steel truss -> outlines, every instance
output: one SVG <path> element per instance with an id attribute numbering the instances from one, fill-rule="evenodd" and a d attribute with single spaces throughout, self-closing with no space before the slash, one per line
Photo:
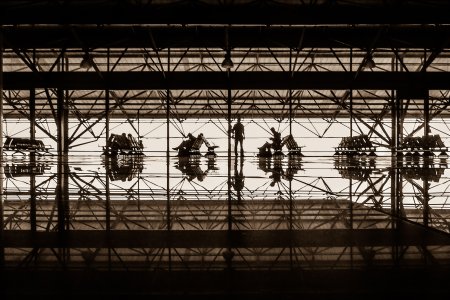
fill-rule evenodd
<path id="1" fill-rule="evenodd" d="M 94 54 L 93 67 L 85 73 L 78 72 L 79 54 L 64 49 L 43 59 L 49 53 L 14 49 L 6 58 L 25 65 L 15 65 L 20 76 L 31 75 L 45 83 L 48 76 L 63 77 L 70 73 L 79 85 L 76 90 L 52 85 L 29 90 L 30 82 L 23 81 L 28 91 L 6 89 L 4 114 L 8 121 L 19 117 L 31 120 L 30 137 L 38 130 L 55 141 L 58 154 L 68 154 L 70 149 L 105 138 L 118 126 L 125 125 L 141 137 L 169 123 L 179 132 L 174 134 L 166 130 L 166 139 L 187 136 L 183 124 L 195 115 L 199 118 L 197 131 L 210 121 L 230 140 L 229 131 L 232 120 L 237 114 L 252 118 L 246 124 L 259 117 L 273 118 L 279 124 L 278 129 L 295 134 L 299 127 L 322 139 L 338 125 L 346 127 L 350 135 L 366 133 L 380 146 L 394 152 L 404 136 L 419 134 L 424 127 L 429 132 L 431 121 L 447 117 L 448 90 L 429 91 L 405 94 L 404 86 L 422 77 L 427 68 L 447 68 L 438 57 L 446 52 L 426 52 L 402 49 L 370 49 L 365 51 L 351 49 L 294 49 L 277 52 L 273 50 L 241 50 L 235 57 L 237 68 L 229 73 L 219 72 L 220 51 L 205 48 L 194 52 L 197 62 L 189 61 L 190 50 L 163 50 L 155 49 L 105 49 L 102 55 Z M 39 192 L 40 184 L 32 190 L 37 192 L 35 203 L 25 204 L 23 212 L 12 205 L 11 216 L 6 217 L 5 232 L 28 231 L 43 239 L 41 250 L 17 252 L 16 247 L 29 248 L 30 244 L 11 244 L 11 255 L 26 263 L 36 260 L 39 253 L 53 253 L 62 264 L 72 262 L 72 256 L 79 256 L 80 265 L 119 260 L 125 264 L 132 253 L 148 253 L 149 261 L 158 261 L 157 266 L 178 260 L 181 269 L 184 259 L 197 259 L 213 269 L 220 259 L 219 268 L 232 252 L 233 260 L 248 266 L 257 257 L 256 268 L 269 268 L 281 259 L 289 267 L 296 262 L 305 269 L 305 257 L 315 261 L 321 255 L 333 257 L 333 266 L 345 266 L 348 262 L 368 264 L 378 253 L 399 259 L 416 244 L 410 239 L 394 251 L 385 245 L 389 229 L 410 220 L 448 232 L 446 213 L 431 208 L 426 196 L 416 195 L 426 213 L 418 220 L 417 211 L 408 211 L 402 204 L 402 175 L 392 171 L 378 179 L 365 178 L 367 187 L 350 182 L 348 189 L 333 193 L 325 178 L 303 179 L 295 175 L 301 168 L 301 163 L 288 161 L 287 166 L 279 162 L 261 169 L 272 172 L 271 180 L 257 188 L 236 190 L 236 182 L 239 172 L 232 174 L 229 144 L 227 175 L 212 191 L 189 176 L 205 176 L 205 171 L 196 172 L 197 165 L 179 179 L 171 179 L 168 166 L 166 174 L 167 182 L 156 183 L 141 175 L 139 169 L 130 177 L 111 176 L 112 171 L 102 176 L 96 172 L 79 174 L 68 169 L 61 156 L 57 174 L 43 181 L 56 189 L 57 201 L 47 200 L 48 192 Z M 160 231 L 183 235 L 192 230 L 201 230 L 213 244 L 183 245 L 160 245 L 154 249 L 139 243 L 129 252 L 117 249 L 124 245 L 105 245 L 103 237 L 89 238 L 90 230 L 95 235 L 104 232 L 122 235 L 122 231 L 132 232 L 138 240 L 145 230 L 150 232 L 147 240 L 154 242 Z M 358 249 L 325 241 L 317 244 L 296 237 L 293 231 L 335 230 L 339 236 L 353 230 L 373 230 L 374 224 L 388 231 L 373 233 L 380 238 L 373 243 L 358 240 L 349 242 Z M 158 89 L 122 90 L 104 84 L 111 74 L 147 76 L 153 74 L 160 77 Z M 298 89 L 294 80 L 298 72 L 307 73 L 311 83 L 328 73 L 349 77 L 337 88 L 325 89 Z M 226 238 L 233 230 L 248 231 L 250 241 L 255 241 L 259 231 L 279 230 L 287 235 L 289 243 L 280 242 L 280 249 L 268 244 L 239 243 L 242 237 Z M 282 89 L 267 88 L 264 81 L 243 90 L 233 90 L 234 76 L 266 76 L 288 78 Z M 216 74 L 220 75 L 219 89 L 206 89 L 201 85 L 176 89 L 171 84 L 180 73 L 196 79 Z M 367 77 L 362 82 L 370 89 L 358 89 L 358 78 L 371 74 L 385 78 L 380 85 L 387 90 L 370 90 L 373 78 Z M 52 236 L 68 238 L 67 249 L 61 252 L 52 250 Z M 370 56 L 376 60 L 379 72 L 367 72 L 365 65 Z M 402 84 L 389 85 L 386 77 L 392 75 L 397 79 L 409 78 Z M 99 78 L 103 89 L 94 89 L 82 82 L 92 82 Z M 113 179 L 130 179 L 127 189 L 113 183 Z M 6 192 L 5 197 L 19 197 L 9 201 L 13 204 L 24 202 L 17 194 Z M 141 133 L 139 123 L 152 124 L 148 133 Z M 391 197 L 381 196 L 383 190 L 390 180 Z M 411 129 L 404 124 L 413 117 L 418 118 Z M 315 121 L 321 117 L 327 125 L 319 128 Z M 433 251 L 446 251 L 440 243 Z M 15 73 L 5 73 L 5 83 L 8 88 L 8 76 Z M 362 262 L 354 262 L 355 256 L 362 257 Z M 418 191 L 425 195 L 429 187 Z M 90 238 L 99 241 L 89 245 Z M 31 72 L 23 72 L 22 68 L 29 68 Z M 166 157 L 170 156 L 168 143 Z M 3 213 L 8 215 L 7 205 Z"/>
<path id="2" fill-rule="evenodd" d="M 428 134 L 432 121 L 446 120 L 449 105 L 446 72 L 448 66 L 445 49 L 369 48 L 365 49 L 343 48 L 255 48 L 233 50 L 236 68 L 227 73 L 220 68 L 222 50 L 215 48 L 191 48 L 161 49 L 155 45 L 151 48 L 108 48 L 95 50 L 45 49 L 13 49 L 5 52 L 4 97 L 5 101 L 4 114 L 5 118 L 24 118 L 32 120 L 35 128 L 58 144 L 54 133 L 62 117 L 72 120 L 73 125 L 67 125 L 70 134 L 66 138 L 66 149 L 96 142 L 111 129 L 103 121 L 122 117 L 139 136 L 136 121 L 163 119 L 166 115 L 166 98 L 170 101 L 169 116 L 180 123 L 193 116 L 212 119 L 228 117 L 227 84 L 231 89 L 231 116 L 242 115 L 253 118 L 272 117 L 279 121 L 288 119 L 321 138 L 341 118 L 350 119 L 351 134 L 364 133 L 375 139 L 379 145 L 394 151 L 403 137 L 418 134 L 423 128 Z M 84 54 L 91 55 L 92 68 L 80 74 L 79 62 Z M 329 124 L 323 131 L 317 129 L 312 121 L 319 117 Z M 403 125 L 412 118 L 417 118 L 413 129 Z M 26 90 L 11 89 L 10 84 L 23 84 Z M 375 68 L 366 68 L 369 58 L 376 62 Z M 372 37 L 374 45 L 380 37 L 379 32 Z M 395 126 L 387 124 L 386 119 L 396 120 Z M 391 137 L 394 130 L 399 140 L 395 142 Z M 405 89 L 412 84 L 416 87 L 412 90 Z M 307 89 L 298 90 L 299 85 Z M 78 36 L 76 29 L 72 35 Z"/>
<path id="3" fill-rule="evenodd" d="M 8 156 L 0 147 L 0 267 L 9 274 L 1 283 L 22 288 L 24 278 L 37 287 L 53 275 L 51 282 L 61 282 L 69 273 L 71 285 L 96 277 L 97 271 L 113 271 L 110 278 L 123 276 L 126 282 L 144 282 L 150 293 L 185 292 L 207 287 L 212 291 L 248 291 L 247 282 L 264 290 L 268 287 L 308 293 L 309 275 L 336 291 L 351 282 L 356 294 L 381 274 L 388 286 L 397 288 L 401 277 L 415 291 L 418 286 L 436 287 L 448 278 L 450 242 L 449 187 L 446 158 L 398 157 L 404 139 L 439 134 L 447 147 L 450 143 L 449 110 L 450 98 L 449 25 L 448 4 L 420 1 L 402 3 L 355 1 L 208 1 L 67 1 L 0 2 L 0 145 L 5 135 L 43 140 L 53 148 L 50 155 Z M 320 153 L 323 139 L 331 144 L 344 136 L 367 135 L 378 149 L 379 158 L 351 157 L 324 162 L 326 172 L 314 170 L 314 159 L 291 156 L 253 159 L 249 148 L 244 157 L 233 157 L 231 130 L 237 118 L 242 117 L 246 132 L 246 146 L 267 140 L 272 126 L 284 136 L 291 135 L 305 148 L 316 146 L 310 153 Z M 97 158 L 111 133 L 130 133 L 144 141 L 147 157 Z M 171 150 L 190 133 L 203 133 L 217 148 L 218 157 L 180 158 Z M 420 273 L 425 267 L 441 266 L 430 279 Z M 221 67 L 225 55 L 234 61 L 232 69 Z M 243 162 L 256 172 L 247 173 Z M 37 278 L 24 272 L 33 269 Z"/>

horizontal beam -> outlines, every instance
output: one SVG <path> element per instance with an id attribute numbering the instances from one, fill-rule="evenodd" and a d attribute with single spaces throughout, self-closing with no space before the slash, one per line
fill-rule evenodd
<path id="1" fill-rule="evenodd" d="M 160 72 L 113 72 L 109 73 L 83 72 L 48 72 L 44 73 L 20 72 L 4 72 L 4 90 L 24 90 L 32 88 L 59 88 L 71 90 L 102 90 L 106 89 L 115 90 L 164 90 L 168 88 L 176 90 L 227 90 L 227 72 L 171 72 L 165 79 Z M 232 90 L 250 90 L 254 89 L 271 90 L 305 89 L 328 90 L 366 89 L 373 90 L 407 89 L 413 86 L 419 89 L 450 89 L 450 72 L 360 72 L 357 77 L 355 72 L 297 72 L 291 77 L 288 72 L 231 72 L 229 80 Z"/>
<path id="2" fill-rule="evenodd" d="M 3 29 L 6 49 L 24 49 L 79 48 L 86 47 L 91 49 L 96 48 L 220 48 L 225 49 L 225 27 L 178 26 L 172 27 L 124 26 L 73 26 L 69 27 L 55 26 L 25 26 L 23 27 L 7 27 Z M 229 47 L 236 48 L 348 48 L 352 47 L 357 49 L 382 48 L 425 48 L 430 49 L 441 48 L 450 34 L 450 26 L 419 26 L 385 27 L 375 26 L 353 27 L 344 26 L 334 27 L 240 27 L 228 28 Z"/>
<path id="3" fill-rule="evenodd" d="M 0 19 L 2 25 L 13 24 L 259 24 L 263 25 L 282 24 L 450 24 L 449 10 L 450 4 L 444 1 L 424 1 L 404 2 L 392 1 L 392 4 L 385 1 L 376 2 L 372 1 L 368 4 L 364 1 L 345 2 L 335 1 L 327 1 L 320 5 L 297 1 L 291 3 L 270 1 L 271 2 L 249 1 L 240 2 L 214 1 L 168 1 L 153 3 L 149 1 L 66 1 L 62 2 L 44 1 L 33 1 L 32 5 L 22 5 L 16 1 L 2 1 L 0 5 Z"/>
<path id="4" fill-rule="evenodd" d="M 344 257 L 341 262 L 329 261 L 325 267 L 313 259 L 300 257 L 302 253 L 295 253 L 292 264 L 288 265 L 276 261 L 270 267 L 266 267 L 271 261 L 259 260 L 244 261 L 228 268 L 222 256 L 213 262 L 205 261 L 201 265 L 190 261 L 179 262 L 178 253 L 174 251 L 172 255 L 177 258 L 172 262 L 161 263 L 158 254 L 146 254 L 155 260 L 148 259 L 144 261 L 138 260 L 133 264 L 116 257 L 105 263 L 66 262 L 39 260 L 39 256 L 34 260 L 20 264 L 16 262 L 11 268 L 5 267 L 0 285 L 3 298 L 8 299 L 66 299 L 69 292 L 72 299 L 83 299 L 93 295 L 109 299 L 131 298 L 136 299 L 149 299 L 217 300 L 238 299 L 255 300 L 284 299 L 316 299 L 377 300 L 388 294 L 390 299 L 447 299 L 449 292 L 448 284 L 449 268 L 445 262 L 434 264 L 405 255 L 400 259 L 395 258 L 377 261 L 377 257 L 367 264 L 354 266 Z M 242 267 L 243 263 L 248 263 L 248 267 Z M 393 249 L 399 251 L 404 249 Z"/>
<path id="5" fill-rule="evenodd" d="M 34 232 L 22 230 L 3 230 L 2 247 L 46 248 L 58 248 L 62 247 L 73 248 L 138 248 L 142 247 L 161 248 L 223 248 L 230 247 L 241 248 L 268 247 L 272 248 L 283 247 L 340 247 L 363 246 L 422 245 L 450 245 L 450 238 L 447 234 L 425 229 L 415 225 L 403 224 L 399 230 L 385 229 L 353 229 L 309 230 L 272 230 L 256 231 L 248 230 L 244 231 L 192 230 L 159 230 L 155 231 L 137 230 L 123 230 L 101 231 L 73 230 L 61 233 L 55 232 Z"/>

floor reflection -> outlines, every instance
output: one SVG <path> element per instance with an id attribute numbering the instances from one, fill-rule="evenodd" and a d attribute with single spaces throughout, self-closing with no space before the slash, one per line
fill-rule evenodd
<path id="1" fill-rule="evenodd" d="M 220 170 L 217 166 L 215 157 L 210 155 L 207 159 L 207 167 L 205 171 L 202 170 L 200 166 L 201 160 L 200 156 L 179 156 L 178 161 L 174 163 L 174 167 L 182 172 L 182 173 L 189 182 L 195 179 L 199 181 L 203 181 L 208 174 L 213 171 Z"/>
<path id="2" fill-rule="evenodd" d="M 110 179 L 110 180 L 114 181 L 118 180 L 125 181 L 127 180 L 130 181 L 135 178 L 136 178 L 142 173 L 144 164 L 142 155 L 119 155 L 117 156 L 102 156 L 103 160 L 103 164 L 106 172 Z"/>
<path id="3" fill-rule="evenodd" d="M 335 169 L 337 169 L 342 178 L 359 180 L 360 181 L 364 181 L 368 179 L 376 169 L 375 157 L 371 156 L 354 156 L 344 157 L 340 156 L 335 158 Z"/>
<path id="4" fill-rule="evenodd" d="M 4 173 L 7 178 L 28 177 L 31 175 L 29 174 L 36 175 L 43 175 L 46 170 L 50 170 L 50 168 L 48 164 L 42 163 L 30 163 L 22 162 L 20 163 L 14 162 L 10 163 L 6 163 L 4 166 Z"/>
<path id="5" fill-rule="evenodd" d="M 232 271 L 233 278 L 249 282 L 248 273 L 259 280 L 248 286 L 249 290 L 264 288 L 275 291 L 283 287 L 297 292 L 311 285 L 294 284 L 297 274 L 326 281 L 330 273 L 338 279 L 342 271 L 352 271 L 336 281 L 344 284 L 346 279 L 358 282 L 382 269 L 386 278 L 394 279 L 390 272 L 393 268 L 402 275 L 416 274 L 424 268 L 448 272 L 450 265 L 450 212 L 449 207 L 450 179 L 446 158 L 396 158 L 354 157 L 311 158 L 292 155 L 283 157 L 232 157 L 230 163 L 222 157 L 178 157 L 166 159 L 138 156 L 66 158 L 50 157 L 11 159 L 4 162 L 1 245 L 0 260 L 4 271 L 10 272 L 12 281 L 15 275 L 27 270 L 49 274 L 44 272 L 76 272 L 90 270 L 98 272 L 138 272 L 143 280 L 155 279 L 146 287 L 166 294 L 170 290 L 159 281 L 165 279 L 177 284 L 176 292 L 199 291 L 201 287 L 193 282 L 201 279 L 217 292 L 226 288 L 216 281 Z M 243 283 L 227 288 L 243 292 Z"/>
<path id="6" fill-rule="evenodd" d="M 420 158 L 416 156 L 410 157 L 405 156 L 403 159 L 398 160 L 397 165 L 400 169 L 404 178 L 408 180 L 417 180 L 439 182 L 444 175 L 445 171 L 448 167 L 447 162 L 447 158 L 442 157 L 437 159 L 433 158 Z"/>
<path id="7" fill-rule="evenodd" d="M 272 187 L 280 183 L 281 179 L 284 179 L 288 181 L 292 181 L 299 170 L 302 170 L 302 157 L 297 155 L 287 156 L 287 161 L 282 157 L 258 157 L 258 168 L 266 173 L 272 173 L 268 176 L 273 180 L 270 184 Z"/>

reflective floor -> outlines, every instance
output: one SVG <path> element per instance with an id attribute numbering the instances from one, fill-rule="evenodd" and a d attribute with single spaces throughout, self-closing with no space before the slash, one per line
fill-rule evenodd
<path id="1" fill-rule="evenodd" d="M 447 283 L 450 273 L 450 173 L 446 158 L 401 157 L 311 157 L 287 156 L 280 158 L 234 157 L 229 161 L 223 157 L 193 157 L 189 158 L 136 156 L 110 158 L 94 154 L 90 156 L 7 156 L 4 162 L 2 184 L 3 189 L 1 245 L 2 291 L 4 298 L 16 295 L 37 295 L 55 296 L 68 291 L 77 296 L 95 293 L 99 295 L 168 296 L 201 297 L 239 295 L 258 298 L 274 296 L 292 298 L 303 296 L 318 299 L 338 295 L 352 297 L 366 296 L 382 297 L 387 291 L 404 296 L 449 294 L 450 290 Z"/>

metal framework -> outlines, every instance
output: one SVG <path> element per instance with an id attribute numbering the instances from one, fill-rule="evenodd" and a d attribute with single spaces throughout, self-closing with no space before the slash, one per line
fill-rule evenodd
<path id="1" fill-rule="evenodd" d="M 227 284 L 237 285 L 231 274 L 245 282 L 236 289 L 245 293 L 244 285 L 265 274 L 274 281 L 269 287 L 279 291 L 283 279 L 295 287 L 292 277 L 299 278 L 297 272 L 325 279 L 342 273 L 359 283 L 395 266 L 401 275 L 417 274 L 425 266 L 439 265 L 444 276 L 449 273 L 450 239 L 449 183 L 446 158 L 398 157 L 404 138 L 439 134 L 445 144 L 450 146 L 450 29 L 449 4 L 436 1 L 356 1 L 98 1 L 1 1 L 0 11 L 0 145 L 4 136 L 42 139 L 53 148 L 47 157 L 32 153 L 24 159 L 6 155 L 1 147 L 0 186 L 1 196 L 0 267 L 16 279 L 24 268 L 58 272 L 91 270 L 125 272 L 154 275 L 150 287 L 165 294 L 171 287 L 159 284 L 176 271 L 177 292 L 190 289 L 182 284 L 190 271 L 207 281 L 215 293 Z M 251 158 L 256 149 L 246 149 L 246 159 L 232 156 L 232 126 L 238 116 L 243 118 L 248 144 L 265 141 L 271 126 L 300 142 L 306 157 Z M 111 133 L 127 132 L 143 140 L 147 158 L 100 159 L 101 151 Z M 368 136 L 381 157 L 341 157 L 320 162 L 310 156 L 330 153 L 341 137 L 360 135 Z M 215 132 L 211 140 L 218 145 L 218 158 L 176 158 L 173 149 L 188 133 Z M 231 56 L 233 68 L 221 66 L 226 54 Z M 331 290 L 344 282 L 337 275 L 336 286 L 329 282 Z M 308 288 L 296 287 L 292 292 L 309 292 Z M 216 278 L 225 279 L 222 286 L 213 283 Z M 83 157 L 87 150 L 100 157 Z"/>

